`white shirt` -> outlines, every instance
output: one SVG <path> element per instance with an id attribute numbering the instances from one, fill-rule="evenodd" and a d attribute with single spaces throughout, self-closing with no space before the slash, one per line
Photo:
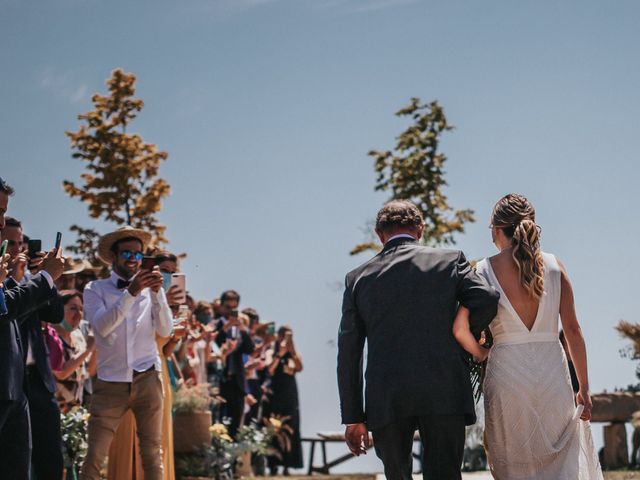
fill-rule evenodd
<path id="1" fill-rule="evenodd" d="M 164 338 L 170 335 L 172 326 L 172 315 L 162 287 L 157 294 L 147 288 L 135 297 L 130 294 L 127 289 L 117 289 L 117 283 L 119 276 L 113 272 L 109 278 L 90 282 L 84 290 L 84 314 L 93 329 L 96 341 L 98 378 L 105 381 L 120 382 L 132 382 L 133 371 L 144 371 L 154 365 L 157 371 L 161 371 L 161 361 L 156 342 L 156 333 Z"/>

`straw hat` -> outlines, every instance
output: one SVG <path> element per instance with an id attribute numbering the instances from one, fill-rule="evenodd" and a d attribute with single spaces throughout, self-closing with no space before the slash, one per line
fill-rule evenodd
<path id="1" fill-rule="evenodd" d="M 130 237 L 138 239 L 142 244 L 142 250 L 144 251 L 151 239 L 151 234 L 143 230 L 137 229 L 130 226 L 119 227 L 116 231 L 107 234 L 101 237 L 98 244 L 97 257 L 103 262 L 109 266 L 112 262 L 111 246 L 118 241 Z"/>
<path id="2" fill-rule="evenodd" d="M 84 261 L 80 260 L 76 260 L 70 257 L 66 257 L 64 262 L 64 266 L 63 275 L 68 275 L 75 274 L 79 273 L 85 269 Z"/>

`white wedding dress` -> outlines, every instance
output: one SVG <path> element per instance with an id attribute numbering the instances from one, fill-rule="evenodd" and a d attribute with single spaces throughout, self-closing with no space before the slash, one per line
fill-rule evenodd
<path id="1" fill-rule="evenodd" d="M 485 445 L 492 475 L 497 480 L 602 480 L 603 476 L 593 442 L 589 423 L 579 420 L 579 413 L 576 409 L 566 357 L 558 336 L 559 312 L 561 289 L 560 268 L 554 256 L 544 253 L 544 291 L 533 326 L 530 331 L 521 320 L 502 289 L 488 259 L 478 262 L 477 271 L 501 294 L 497 315 L 490 325 L 494 341 L 489 357 L 483 386 L 485 413 Z"/>

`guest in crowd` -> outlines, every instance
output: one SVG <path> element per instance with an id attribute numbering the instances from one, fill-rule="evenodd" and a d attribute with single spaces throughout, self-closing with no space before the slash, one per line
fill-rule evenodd
<path id="1" fill-rule="evenodd" d="M 60 369 L 54 369 L 54 375 L 57 381 L 56 397 L 63 412 L 67 411 L 74 406 L 82 404 L 85 390 L 84 385 L 96 371 L 95 339 L 91 336 L 86 340 L 79 328 L 83 315 L 83 303 L 82 294 L 76 290 L 63 290 L 60 294 L 64 307 L 64 319 L 62 323 L 55 326 L 58 335 L 62 342 L 63 350 L 63 362 Z"/>
<path id="2" fill-rule="evenodd" d="M 99 479 L 101 467 L 108 453 L 116 428 L 127 411 L 131 409 L 137 424 L 145 480 L 163 480 L 162 428 L 163 408 L 162 361 L 157 347 L 156 336 L 169 337 L 172 327 L 172 315 L 162 288 L 163 278 L 158 270 L 141 270 L 142 258 L 151 236 L 148 232 L 130 227 L 123 227 L 100 238 L 97 257 L 111 264 L 112 272 L 108 279 L 91 282 L 84 291 L 85 313 L 94 330 L 98 359 L 98 379 L 95 383 L 88 429 L 89 446 L 81 474 L 82 479 Z"/>
<path id="3" fill-rule="evenodd" d="M 137 479 L 144 477 L 140 452 L 140 443 L 138 439 L 136 421 L 132 411 L 128 411 L 119 425 L 111 444 L 108 457 L 107 480 L 118 480 L 126 478 Z M 172 393 L 168 367 L 168 360 L 173 354 L 174 349 L 186 332 L 185 326 L 179 324 L 174 326 L 171 336 L 167 337 L 156 336 L 157 347 L 162 359 L 162 384 L 164 396 L 162 426 L 162 459 L 164 480 L 175 480 L 175 473 L 173 439 Z M 161 273 L 165 272 L 174 273 L 178 271 L 177 256 L 162 250 L 155 255 L 157 265 Z M 178 300 L 184 293 L 177 288 L 170 288 L 165 292 L 168 304 L 177 304 Z"/>
<path id="4" fill-rule="evenodd" d="M 240 296 L 235 290 L 227 290 L 221 296 L 221 316 L 216 326 L 217 333 L 216 342 L 220 347 L 230 340 L 233 347 L 229 352 L 225 362 L 220 391 L 221 395 L 226 401 L 221 410 L 222 419 L 227 418 L 229 422 L 229 433 L 235 437 L 238 427 L 242 424 L 245 401 L 245 372 L 243 355 L 253 353 L 254 345 L 249 335 L 247 327 L 242 324 L 238 317 L 238 309 L 240 301 Z"/>
<path id="5" fill-rule="evenodd" d="M 26 391 L 31 427 L 32 449 L 32 466 L 38 479 L 52 479 L 59 480 L 62 475 L 64 467 L 60 426 L 60 410 L 55 396 L 56 382 L 49 361 L 49 355 L 45 336 L 50 332 L 43 322 L 59 324 L 64 318 L 64 309 L 54 286 L 54 291 L 49 300 L 18 319 L 20 326 L 20 334 L 26 367 Z M 7 252 L 11 255 L 12 277 L 17 284 L 25 285 L 33 274 L 28 267 L 32 264 L 34 273 L 38 271 L 42 261 L 41 256 L 30 258 L 26 255 L 23 243 L 23 234 L 21 221 L 7 216 L 1 237 L 9 240 Z"/>
<path id="6" fill-rule="evenodd" d="M 25 263 L 12 262 L 8 272 L 11 276 L 3 281 L 3 291 L 7 314 L 0 316 L 0 462 L 4 477 L 19 480 L 29 480 L 31 468 L 31 430 L 29 426 L 29 416 L 25 386 L 25 352 L 21 338 L 19 325 L 30 313 L 49 301 L 57 297 L 54 287 L 54 281 L 62 274 L 64 262 L 60 251 L 51 250 L 43 259 L 39 266 L 39 273 L 22 283 L 26 267 Z M 9 198 L 15 191 L 0 177 L 0 231 L 5 231 L 5 216 L 8 209 Z M 13 238 L 12 242 L 22 243 L 22 239 Z M 0 233 L 0 240 L 4 237 L 4 233 Z"/>
<path id="7" fill-rule="evenodd" d="M 283 326 L 278 329 L 277 336 L 272 348 L 267 355 L 268 372 L 271 378 L 271 395 L 265 406 L 265 417 L 276 415 L 288 418 L 285 423 L 290 426 L 293 431 L 291 438 L 291 449 L 287 451 L 280 451 L 281 458 L 273 456 L 269 458 L 269 465 L 272 475 L 277 474 L 278 465 L 282 465 L 284 469 L 284 475 L 288 475 L 288 468 L 303 468 L 302 446 L 301 442 L 299 402 L 297 384 L 295 376 L 303 370 L 302 360 L 294 345 L 292 329 L 288 326 Z"/>

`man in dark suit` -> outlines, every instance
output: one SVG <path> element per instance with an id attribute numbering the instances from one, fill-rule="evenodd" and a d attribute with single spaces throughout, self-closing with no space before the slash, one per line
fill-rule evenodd
<path id="1" fill-rule="evenodd" d="M 383 462 L 387 480 L 408 480 L 412 478 L 412 445 L 415 431 L 419 430 L 423 448 L 423 477 L 428 480 L 460 480 L 466 426 L 475 422 L 475 411 L 469 371 L 461 349 L 452 333 L 453 320 L 459 304 L 469 308 L 472 331 L 478 335 L 497 314 L 498 293 L 473 271 L 462 252 L 425 247 L 419 244 L 424 226 L 420 211 L 409 201 L 393 201 L 384 206 L 377 216 L 376 231 L 384 246 L 382 252 L 347 275 L 338 343 L 338 382 L 343 423 L 347 425 L 345 436 L 348 446 L 355 455 L 363 453 L 369 445 L 368 431 L 372 431 L 376 453 Z M 363 349 L 366 340 L 368 349 L 365 398 L 363 403 Z"/>
<path id="2" fill-rule="evenodd" d="M 238 309 L 240 298 L 239 294 L 231 289 L 223 293 L 221 297 L 221 310 L 223 315 L 217 323 L 216 328 L 218 332 L 215 343 L 224 348 L 229 348 L 230 352 L 227 356 L 220 387 L 220 394 L 226 401 L 222 408 L 222 416 L 230 418 L 229 433 L 234 437 L 243 419 L 245 395 L 246 397 L 245 384 L 244 355 L 250 355 L 254 350 L 254 344 L 248 332 L 247 327 L 240 322 L 238 316 Z"/>
<path id="3" fill-rule="evenodd" d="M 32 463 L 36 477 L 40 480 L 59 480 L 63 473 L 64 465 L 60 424 L 60 410 L 55 396 L 56 384 L 49 361 L 49 353 L 46 345 L 42 326 L 42 322 L 61 323 L 64 317 L 64 307 L 54 287 L 47 300 L 39 305 L 37 309 L 18 317 L 23 356 L 26 367 L 26 393 L 29 409 L 32 445 Z M 2 239 L 8 239 L 11 246 L 8 250 L 16 266 L 13 270 L 20 270 L 19 278 L 15 276 L 7 280 L 6 286 L 11 287 L 26 283 L 32 273 L 26 271 L 27 263 L 37 259 L 28 259 L 20 245 L 23 236 L 22 223 L 14 218 L 6 217 L 5 225 L 2 231 Z M 16 267 L 21 263 L 21 268 Z"/>
<path id="4" fill-rule="evenodd" d="M 63 273 L 63 259 L 55 252 L 50 252 L 43 261 L 41 273 L 37 274 L 24 284 L 9 288 L 5 281 L 4 292 L 8 312 L 0 317 L 0 464 L 2 468 L 2 478 L 21 480 L 29 480 L 31 457 L 31 442 L 27 401 L 24 391 L 24 359 L 19 324 L 16 319 L 28 315 L 49 299 L 53 293 L 53 281 Z M 0 230 L 4 228 L 9 197 L 14 190 L 0 178 Z"/>

